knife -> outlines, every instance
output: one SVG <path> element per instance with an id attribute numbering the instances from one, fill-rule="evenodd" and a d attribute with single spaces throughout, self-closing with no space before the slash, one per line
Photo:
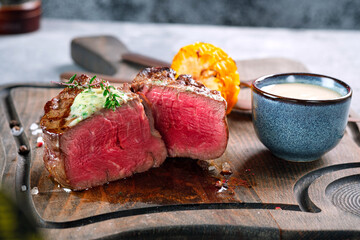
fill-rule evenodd
<path id="1" fill-rule="evenodd" d="M 79 37 L 72 40 L 71 45 L 71 54 L 72 58 L 76 63 L 89 71 L 116 77 L 122 79 L 131 79 L 143 68 L 149 66 L 170 66 L 170 63 L 169 63 L 136 53 L 130 52 L 126 46 L 118 39 L 112 36 L 92 36 L 88 37 Z"/>

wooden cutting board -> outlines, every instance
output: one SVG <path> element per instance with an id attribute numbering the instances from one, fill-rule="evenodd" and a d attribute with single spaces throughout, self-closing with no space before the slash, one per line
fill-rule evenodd
<path id="1" fill-rule="evenodd" d="M 234 239 L 248 238 L 261 239 L 286 239 L 351 238 L 356 239 L 360 237 L 360 141 L 359 124 L 349 123 L 344 137 L 337 147 L 318 160 L 310 163 L 293 163 L 276 158 L 260 143 L 255 134 L 249 112 L 234 111 L 228 117 L 230 135 L 228 147 L 222 157 L 207 161 L 200 161 L 188 159 L 167 159 L 162 166 L 134 176 L 81 192 L 72 192 L 62 188 L 50 179 L 42 163 L 43 147 L 36 147 L 37 134 L 33 135 L 30 126 L 38 122 L 43 113 L 43 105 L 61 90 L 50 85 L 29 84 L 23 85 L 3 86 L 0 90 L 1 101 L 0 116 L 0 175 L 2 189 L 12 196 L 24 210 L 31 214 L 46 239 L 85 239 L 112 238 L 135 239 L 141 238 L 178 239 L 188 238 L 211 239 L 219 238 Z M 256 60 L 256 64 L 241 65 L 250 74 L 256 75 L 260 68 L 267 69 L 269 65 L 280 66 L 273 61 L 267 60 Z M 8 123 L 13 119 L 19 120 L 24 132 L 19 136 L 13 136 Z M 228 163 L 234 173 L 227 178 L 220 174 L 223 163 Z M 25 155 L 18 154 L 18 147 L 23 144 L 27 145 L 31 152 Z M 283 70 L 296 71 L 297 65 L 283 59 L 288 65 Z M 228 189 L 220 189 L 215 186 L 217 181 L 227 181 Z"/>

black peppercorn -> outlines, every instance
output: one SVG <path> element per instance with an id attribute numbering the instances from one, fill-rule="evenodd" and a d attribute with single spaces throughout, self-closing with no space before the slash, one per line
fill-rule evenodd
<path id="1" fill-rule="evenodd" d="M 25 145 L 21 145 L 19 148 L 19 154 L 24 155 L 30 152 L 29 151 L 29 150 L 27 146 Z"/>
<path id="2" fill-rule="evenodd" d="M 10 127 L 12 128 L 16 126 L 19 126 L 21 124 L 16 120 L 11 120 L 10 123 Z"/>

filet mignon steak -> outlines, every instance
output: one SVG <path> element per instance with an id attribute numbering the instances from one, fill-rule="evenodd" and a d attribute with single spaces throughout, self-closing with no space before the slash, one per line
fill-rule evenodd
<path id="1" fill-rule="evenodd" d="M 149 104 L 152 110 L 155 122 L 155 128 L 159 131 L 165 142 L 168 151 L 168 155 L 172 157 L 187 157 L 197 159 L 206 160 L 220 157 L 224 152 L 227 146 L 228 138 L 228 130 L 226 118 L 226 102 L 219 92 L 210 90 L 200 83 L 195 81 L 188 75 L 181 75 L 175 79 L 176 73 L 172 69 L 166 68 L 146 68 L 137 75 L 132 83 L 131 87 L 134 92 L 138 92 Z"/>
<path id="2" fill-rule="evenodd" d="M 158 167 L 166 159 L 167 153 L 165 145 L 158 131 L 154 129 L 151 114 L 147 115 L 139 97 L 125 88 L 120 91 L 127 95 L 127 100 L 114 110 L 105 108 L 97 111 L 76 124 L 72 125 L 74 120 L 70 114 L 75 97 L 85 90 L 83 89 L 67 87 L 45 105 L 44 109 L 45 113 L 40 122 L 43 131 L 45 147 L 44 152 L 44 162 L 47 169 L 57 182 L 74 190 L 80 190 L 100 185 L 112 181 L 130 176 L 135 173 L 145 171 L 153 167 Z M 90 80 L 89 76 L 83 75 L 73 81 L 82 84 L 88 84 Z M 104 80 L 96 79 L 92 83 L 94 89 L 100 87 L 100 83 Z M 103 82 L 106 86 L 108 83 Z"/>

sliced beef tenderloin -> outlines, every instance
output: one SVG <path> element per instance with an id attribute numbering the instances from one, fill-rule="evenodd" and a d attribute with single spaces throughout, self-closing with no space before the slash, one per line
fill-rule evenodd
<path id="1" fill-rule="evenodd" d="M 146 114 L 140 99 L 137 95 L 125 89 L 121 90 L 127 96 L 127 100 L 114 110 L 102 108 L 74 125 L 75 120 L 70 114 L 74 99 L 84 90 L 67 87 L 49 102 L 47 102 L 44 109 L 45 113 L 41 120 L 45 144 L 44 161 L 46 167 L 55 180 L 63 186 L 76 190 L 80 190 L 100 185 L 112 181 L 130 176 L 135 173 L 146 171 L 152 167 L 158 167 L 165 159 L 167 154 L 165 145 L 158 132 L 151 123 L 152 116 Z M 85 85 L 90 79 L 87 75 L 83 75 L 74 81 Z M 92 82 L 93 88 L 100 87 L 100 79 L 96 79 Z"/>
<path id="2" fill-rule="evenodd" d="M 165 142 L 168 151 L 168 155 L 172 157 L 186 157 L 203 160 L 216 158 L 221 156 L 224 152 L 226 148 L 228 140 L 228 130 L 226 118 L 226 102 L 221 96 L 219 92 L 210 90 L 200 83 L 195 81 L 188 75 L 181 75 L 175 80 L 176 73 L 172 70 L 168 68 L 146 68 L 137 75 L 133 82 L 131 87 L 133 91 L 138 93 L 150 104 L 153 114 L 155 122 L 155 127 L 161 134 Z"/>

